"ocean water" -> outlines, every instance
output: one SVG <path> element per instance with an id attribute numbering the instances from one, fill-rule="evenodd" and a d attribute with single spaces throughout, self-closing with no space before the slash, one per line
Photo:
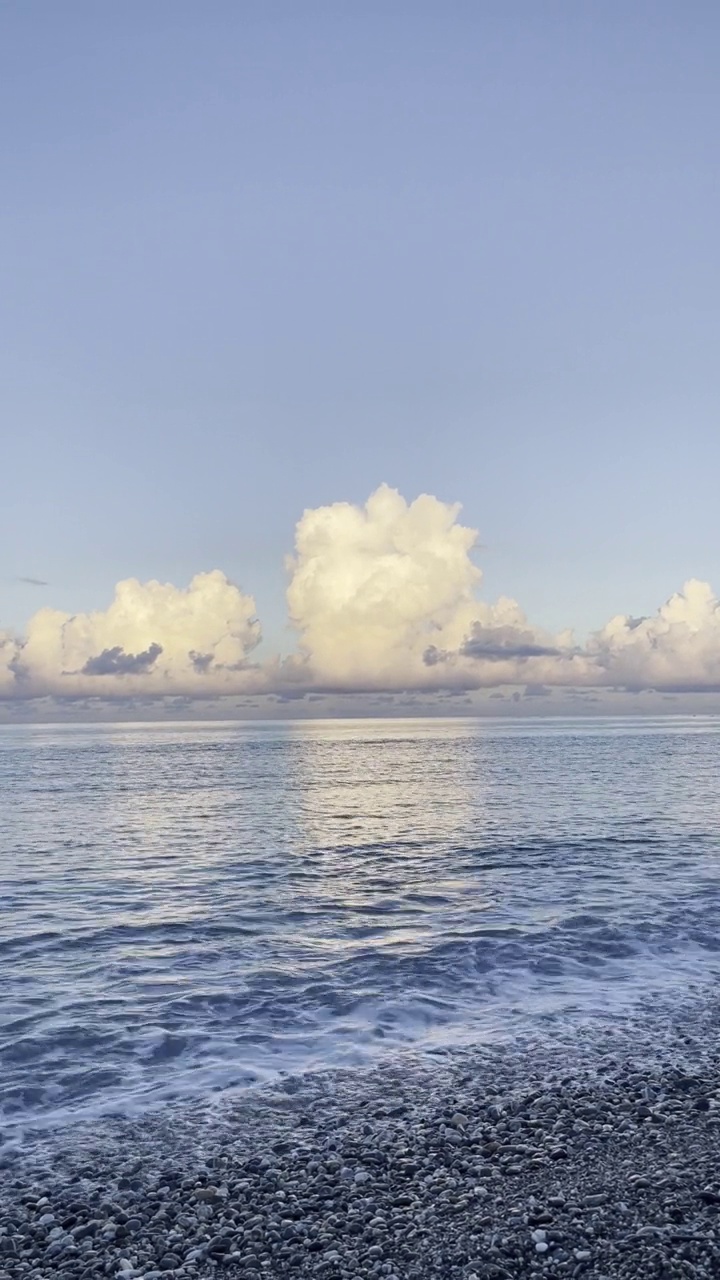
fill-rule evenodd
<path id="1" fill-rule="evenodd" d="M 401 1052 L 535 1036 L 628 1020 L 655 1000 L 679 1007 L 714 990 L 720 970 L 720 720 L 369 721 L 272 724 L 21 726 L 0 729 L 0 1133 L 5 1142 L 95 1116 L 138 1113 L 172 1098 L 200 1098 L 319 1068 L 371 1064 Z"/>

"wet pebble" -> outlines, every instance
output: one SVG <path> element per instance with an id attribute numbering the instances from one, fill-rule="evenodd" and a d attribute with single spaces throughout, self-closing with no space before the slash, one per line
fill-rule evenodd
<path id="1" fill-rule="evenodd" d="M 720 1276 L 718 1137 L 712 1100 L 720 1094 L 720 1064 L 707 1052 L 692 1072 L 679 1070 L 674 1060 L 640 1063 L 628 1055 L 580 1062 L 572 1075 L 539 1056 L 505 1055 L 493 1063 L 467 1050 L 428 1070 L 387 1072 L 336 1080 L 331 1092 L 318 1085 L 316 1097 L 300 1095 L 301 1106 L 241 1108 L 217 1139 L 173 1132 L 172 1123 L 119 1128 L 121 1157 L 113 1167 L 112 1150 L 68 1153 L 55 1166 L 18 1162 L 0 1185 L 0 1280 L 87 1280 L 105 1275 L 146 1280 L 177 1274 L 180 1280 L 320 1277 L 329 1280 L 435 1280 L 498 1280 L 526 1275 L 637 1280 L 644 1275 Z"/>

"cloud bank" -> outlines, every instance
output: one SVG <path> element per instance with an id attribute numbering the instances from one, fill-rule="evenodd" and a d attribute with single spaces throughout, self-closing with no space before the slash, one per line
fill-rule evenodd
<path id="1" fill-rule="evenodd" d="M 618 689 L 672 693 L 720 691 L 720 603 L 708 583 L 691 580 L 651 617 L 617 616 L 580 647 L 569 630 L 555 636 L 531 624 L 517 602 L 505 596 L 491 603 L 481 599 L 482 573 L 473 559 L 479 534 L 459 522 L 460 507 L 425 494 L 410 502 L 384 484 L 361 506 L 342 502 L 304 512 L 297 525 L 294 554 L 288 560 L 287 610 L 297 636 L 296 651 L 288 657 L 253 661 L 262 634 L 253 599 L 218 570 L 197 574 L 186 588 L 132 579 L 119 583 L 106 610 L 69 615 L 46 607 L 33 615 L 22 638 L 0 631 L 0 699 L 64 698 L 212 698 L 222 695 L 272 694 L 286 701 L 321 694 L 455 693 L 512 686 L 546 698 L 554 690 Z"/>

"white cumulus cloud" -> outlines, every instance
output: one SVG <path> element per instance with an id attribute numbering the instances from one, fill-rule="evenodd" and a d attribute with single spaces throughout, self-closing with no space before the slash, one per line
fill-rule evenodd
<path id="1" fill-rule="evenodd" d="M 0 631 L 0 695 L 6 695 L 12 691 L 15 685 L 16 678 L 15 673 L 15 665 L 19 650 L 18 642 L 7 632 Z"/>
<path id="2" fill-rule="evenodd" d="M 398 492 L 383 484 L 362 507 L 343 502 L 305 512 L 297 526 L 295 557 L 290 561 L 289 614 L 297 629 L 310 683 L 336 689 L 434 688 L 451 684 L 469 687 L 515 679 L 526 663 L 557 656 L 557 641 L 534 632 L 516 602 L 505 597 L 491 605 L 476 598 L 482 575 L 470 556 L 478 537 L 477 531 L 457 523 L 460 507 L 425 494 L 408 503 Z M 526 669 L 519 679 L 530 678 Z"/>
<path id="3" fill-rule="evenodd" d="M 587 649 L 598 669 L 598 683 L 618 685 L 633 689 L 700 690 L 720 689 L 720 603 L 709 583 L 691 579 L 652 616 L 643 618 L 616 616 L 592 639 Z"/>
<path id="4" fill-rule="evenodd" d="M 117 584 L 113 601 L 105 611 L 71 615 L 45 607 L 32 616 L 25 640 L 15 658 L 16 683 L 28 696 L 45 693 L 85 696 L 95 694 L 104 697 L 121 695 L 237 691 L 255 684 L 258 676 L 248 665 L 248 657 L 260 640 L 260 626 L 255 616 L 255 603 L 217 570 L 196 575 L 185 590 L 155 581 L 142 583 L 132 578 Z"/>

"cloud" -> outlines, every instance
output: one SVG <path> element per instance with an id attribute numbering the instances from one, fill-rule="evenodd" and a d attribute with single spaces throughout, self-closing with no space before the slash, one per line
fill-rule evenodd
<path id="1" fill-rule="evenodd" d="M 211 668 L 213 661 L 213 656 L 212 652 L 204 653 L 199 653 L 194 650 L 190 650 L 188 655 L 196 672 L 200 674 L 205 674 Z"/>
<path id="2" fill-rule="evenodd" d="M 526 686 L 528 697 L 541 696 L 536 690 L 556 687 L 709 692 L 720 689 L 720 605 L 709 584 L 691 581 L 650 617 L 618 616 L 581 648 L 569 630 L 554 636 L 531 624 L 516 601 L 504 596 L 489 604 L 478 596 L 483 575 L 472 559 L 478 532 L 459 523 L 459 507 L 425 494 L 410 503 L 384 484 L 361 506 L 339 503 L 305 512 L 298 525 L 288 593 L 289 614 L 299 634 L 300 661 L 289 666 L 299 684 L 329 692 L 467 690 L 513 685 Z"/>
<path id="3" fill-rule="evenodd" d="M 608 684 L 634 691 L 653 689 L 671 692 L 706 692 L 720 689 L 720 604 L 710 584 L 691 579 L 651 617 L 637 618 L 619 615 L 591 638 L 587 651 L 598 672 L 598 684 Z"/>
<path id="4" fill-rule="evenodd" d="M 0 631 L 0 698 L 116 699 L 217 699 L 225 695 L 269 695 L 287 704 L 299 703 L 308 695 L 340 698 L 366 694 L 381 698 L 465 693 L 475 690 L 525 690 L 516 698 L 541 698 L 558 688 L 615 698 L 614 692 L 707 693 L 720 690 L 720 603 L 709 585 L 692 579 L 651 616 L 618 615 L 580 647 L 568 630 L 556 636 L 532 624 L 515 599 L 482 599 L 482 572 L 473 560 L 479 534 L 459 521 L 460 507 L 426 494 L 410 502 L 384 484 L 361 505 L 342 502 L 305 511 L 297 525 L 294 554 L 288 562 L 288 612 L 297 635 L 297 650 L 290 657 L 252 661 L 262 635 L 253 600 L 218 570 L 197 574 L 187 587 L 129 579 L 118 584 L 108 609 L 71 615 L 47 607 L 35 612 L 22 639 Z"/>
<path id="5" fill-rule="evenodd" d="M 537 657 L 559 657 L 561 651 L 555 646 L 538 643 L 530 630 L 524 630 L 520 627 L 514 628 L 510 626 L 484 627 L 475 622 L 472 636 L 463 644 L 460 653 L 465 657 L 495 661 L 513 659 L 525 659 Z"/>
<path id="6" fill-rule="evenodd" d="M 537 684 L 530 684 L 525 687 L 524 694 L 525 698 L 546 698 L 552 696 L 552 691 L 548 686 Z"/>
<path id="7" fill-rule="evenodd" d="M 41 587 L 45 587 L 49 585 L 47 581 L 31 576 L 18 576 L 17 581 L 21 583 Z"/>
<path id="8" fill-rule="evenodd" d="M 0 632 L 0 697 L 11 693 L 16 681 L 16 670 L 19 648 L 18 642 L 8 632 Z"/>
<path id="9" fill-rule="evenodd" d="M 291 563 L 292 575 L 287 594 L 290 616 L 299 633 L 301 651 L 316 678 L 324 684 L 376 687 L 404 681 L 409 669 L 423 673 L 423 652 L 430 643 L 460 644 L 472 621 L 472 597 L 481 575 L 469 556 L 477 534 L 455 523 L 460 509 L 425 494 L 409 504 L 395 491 L 382 485 L 362 507 L 341 503 L 305 512 L 297 527 L 295 556 Z"/>
<path id="10" fill-rule="evenodd" d="M 305 512 L 298 525 L 288 595 L 290 617 L 298 631 L 305 680 L 324 689 L 371 690 L 375 689 L 430 690 L 451 686 L 466 688 L 511 681 L 529 659 L 555 657 L 560 653 L 556 640 L 534 632 L 516 602 L 505 597 L 489 605 L 476 596 L 483 575 L 470 556 L 479 539 L 476 531 L 458 523 L 460 507 L 424 494 L 409 504 L 398 492 L 383 484 L 361 508 L 344 502 Z M 504 665 L 498 679 L 497 664 Z"/>
<path id="11" fill-rule="evenodd" d="M 82 674 L 94 676 L 98 675 L 133 674 L 149 672 L 156 660 L 163 652 L 162 646 L 153 642 L 146 651 L 136 654 L 127 654 L 119 645 L 104 650 L 98 655 L 87 660 L 82 669 Z"/>
<path id="12" fill-rule="evenodd" d="M 248 659 L 261 637 L 254 601 L 217 570 L 196 575 L 185 589 L 154 581 L 143 583 L 131 578 L 118 584 L 112 604 L 104 611 L 71 615 L 48 608 L 38 611 L 30 621 L 25 640 L 10 645 L 12 661 L 6 661 L 4 681 L 0 674 L 0 690 L 27 697 L 51 694 L 78 696 L 126 697 L 133 694 L 191 696 L 251 690 L 263 681 Z M 0 663 L 6 653 L 0 648 Z"/>

